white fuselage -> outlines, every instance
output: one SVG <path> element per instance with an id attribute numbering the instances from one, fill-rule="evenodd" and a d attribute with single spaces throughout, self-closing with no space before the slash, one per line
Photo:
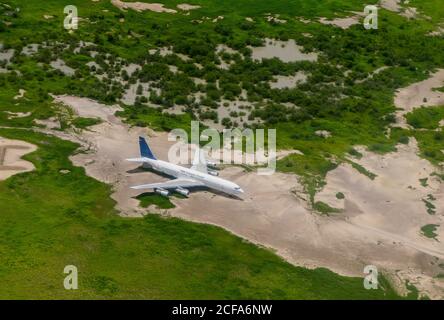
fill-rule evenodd
<path id="1" fill-rule="evenodd" d="M 236 184 L 216 176 L 188 168 L 184 167 L 171 163 L 160 160 L 156 160 L 145 158 L 147 160 L 143 163 L 150 167 L 154 170 L 177 178 L 182 178 L 194 180 L 199 182 L 203 184 L 207 187 L 227 194 L 237 196 L 243 193 L 243 190 Z"/>

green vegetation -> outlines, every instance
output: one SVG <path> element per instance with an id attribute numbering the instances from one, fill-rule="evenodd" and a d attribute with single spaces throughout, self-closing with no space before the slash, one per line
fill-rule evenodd
<path id="1" fill-rule="evenodd" d="M 429 130 L 409 130 L 397 128 L 392 128 L 391 133 L 393 140 L 399 140 L 402 136 L 414 137 L 417 141 L 420 152 L 420 156 L 430 161 L 430 162 L 438 167 L 438 170 L 442 170 L 440 163 L 444 161 L 444 154 L 441 150 L 444 142 L 444 135 L 441 131 Z M 441 173 L 437 173 L 438 177 Z"/>
<path id="2" fill-rule="evenodd" d="M 348 152 L 349 154 L 358 159 L 361 159 L 363 155 L 361 154 L 363 153 L 361 153 L 354 148 L 350 148 L 350 150 Z"/>
<path id="3" fill-rule="evenodd" d="M 366 176 L 372 180 L 374 180 L 377 176 L 377 175 L 371 172 L 365 168 L 361 165 L 352 161 L 348 161 L 352 166 L 355 169 L 360 173 Z"/>
<path id="4" fill-rule="evenodd" d="M 100 119 L 94 118 L 88 118 L 78 117 L 74 119 L 73 119 L 71 123 L 71 124 L 77 128 L 82 129 L 84 129 L 90 126 L 92 126 L 100 123 L 101 121 Z"/>
<path id="5" fill-rule="evenodd" d="M 425 203 L 427 210 L 428 214 L 433 215 L 435 215 L 436 211 L 436 207 L 431 201 L 424 199 L 421 200 Z"/>
<path id="6" fill-rule="evenodd" d="M 336 198 L 339 199 L 344 199 L 345 197 L 345 196 L 342 192 L 338 192 L 337 194 L 336 192 Z"/>
<path id="7" fill-rule="evenodd" d="M 152 215 L 135 219 L 118 217 L 114 212 L 114 203 L 110 198 L 110 187 L 86 176 L 83 168 L 73 166 L 67 157 L 78 148 L 75 144 L 52 137 L 23 130 L 10 130 L 0 129 L 0 135 L 7 138 L 24 140 L 37 145 L 39 150 L 25 157 L 36 165 L 35 171 L 14 176 L 0 183 L 0 230 L 0 250 L 2 258 L 0 269 L 0 297 L 7 299 L 21 298 L 44 299 L 50 298 L 65 299 L 129 299 L 179 299 L 211 298 L 216 299 L 330 299 L 388 299 L 399 298 L 383 277 L 379 290 L 365 290 L 360 279 L 339 276 L 325 269 L 310 270 L 290 265 L 269 251 L 257 247 L 217 227 L 192 223 L 181 220 Z M 79 268 L 79 289 L 68 291 L 63 288 L 63 268 L 71 263 Z M 71 171 L 63 176 L 58 172 L 63 168 Z"/>
<path id="8" fill-rule="evenodd" d="M 423 235 L 429 238 L 435 239 L 435 241 L 438 234 L 436 233 L 435 232 L 439 225 L 435 224 L 427 224 L 429 225 L 424 225 L 421 229 Z"/>
<path id="9" fill-rule="evenodd" d="M 161 209 L 167 209 L 174 208 L 175 206 L 170 200 L 169 198 L 156 193 L 145 193 L 141 194 L 136 197 L 140 202 L 140 206 L 146 208 L 150 206 L 150 205 L 154 205 Z"/>
<path id="10" fill-rule="evenodd" d="M 322 214 L 329 215 L 333 213 L 340 213 L 341 211 L 340 209 L 334 208 L 325 203 L 321 201 L 316 201 L 313 206 L 313 209 L 318 212 Z"/>
<path id="11" fill-rule="evenodd" d="M 440 121 L 444 119 L 444 106 L 439 107 L 424 107 L 418 108 L 411 112 L 406 115 L 407 120 L 408 124 L 409 124 L 415 128 L 430 129 L 438 129 Z"/>

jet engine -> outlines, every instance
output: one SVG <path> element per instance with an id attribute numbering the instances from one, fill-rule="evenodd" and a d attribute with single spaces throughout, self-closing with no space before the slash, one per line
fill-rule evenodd
<path id="1" fill-rule="evenodd" d="M 176 192 L 186 197 L 189 195 L 190 191 L 186 189 L 182 188 L 179 188 L 175 189 Z"/>
<path id="2" fill-rule="evenodd" d="M 206 160 L 207 166 L 214 168 L 217 168 L 218 164 L 215 162 L 207 160 L 207 162 Z"/>
<path id="3" fill-rule="evenodd" d="M 219 172 L 214 170 L 208 170 L 208 174 L 215 176 L 219 176 Z"/>
<path id="4" fill-rule="evenodd" d="M 155 192 L 163 196 L 167 197 L 169 195 L 169 191 L 161 188 L 157 188 L 159 189 L 155 189 Z"/>

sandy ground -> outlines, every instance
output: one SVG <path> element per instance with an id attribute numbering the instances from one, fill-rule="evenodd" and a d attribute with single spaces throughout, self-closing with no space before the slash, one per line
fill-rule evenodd
<path id="1" fill-rule="evenodd" d="M 27 117 L 31 115 L 33 113 L 29 112 L 17 112 L 3 111 L 8 114 L 7 118 L 9 119 L 20 118 Z"/>
<path id="2" fill-rule="evenodd" d="M 185 3 L 181 4 L 178 4 L 177 7 L 182 10 L 185 11 L 193 10 L 201 8 L 201 6 L 197 5 L 193 5 Z"/>
<path id="3" fill-rule="evenodd" d="M 440 36 L 444 35 L 444 25 L 442 24 L 439 26 L 438 26 L 436 30 L 429 33 L 428 35 L 431 36 Z"/>
<path id="4" fill-rule="evenodd" d="M 64 61 L 60 59 L 56 59 L 58 60 L 52 61 L 50 62 L 50 66 L 54 68 L 55 69 L 59 70 L 64 74 L 67 76 L 72 76 L 75 74 L 75 70 L 70 67 L 66 65 Z"/>
<path id="5" fill-rule="evenodd" d="M 299 71 L 294 75 L 290 76 L 286 76 L 278 75 L 273 77 L 273 81 L 269 82 L 271 88 L 274 89 L 295 88 L 297 85 L 305 83 L 307 79 L 307 75 L 304 71 Z"/>
<path id="6" fill-rule="evenodd" d="M 413 7 L 404 7 L 400 4 L 408 5 L 409 1 L 394 0 L 380 0 L 380 6 L 385 9 L 390 11 L 399 13 L 400 15 L 410 19 L 416 18 L 418 15 L 417 9 Z"/>
<path id="7" fill-rule="evenodd" d="M 390 276 L 402 288 L 402 281 L 407 279 L 432 298 L 444 298 L 444 282 L 434 277 L 444 270 L 438 265 L 444 263 L 443 235 L 440 231 L 436 241 L 420 235 L 420 226 L 430 223 L 442 224 L 444 203 L 442 186 L 430 175 L 433 170 L 429 163 L 416 155 L 416 145 L 412 142 L 410 146 L 400 147 L 400 151 L 383 157 L 363 151 L 364 157 L 358 162 L 378 176 L 373 181 L 347 165 L 340 166 L 327 176 L 327 185 L 316 199 L 344 209 L 343 213 L 325 216 L 312 212 L 296 176 L 291 174 L 276 173 L 270 176 L 262 176 L 252 172 L 246 172 L 239 167 L 229 167 L 221 171 L 221 176 L 239 184 L 247 192 L 241 201 L 207 191 L 192 192 L 188 199 L 171 198 L 177 207 L 170 210 L 158 210 L 165 214 L 192 221 L 217 225 L 257 244 L 271 248 L 291 263 L 312 268 L 322 266 L 344 275 L 363 276 L 364 265 L 373 264 Z M 137 136 L 148 135 L 153 152 L 161 159 L 167 159 L 168 149 L 173 142 L 168 142 L 166 133 L 156 133 L 144 128 L 130 128 L 113 115 L 119 107 L 107 107 L 87 99 L 60 95 L 57 100 L 68 104 L 81 116 L 100 117 L 104 122 L 79 133 L 51 132 L 63 138 L 80 142 L 86 152 L 70 157 L 74 164 L 85 167 L 87 174 L 101 181 L 112 184 L 114 192 L 112 196 L 117 202 L 117 207 L 124 216 L 139 216 L 147 213 L 146 209 L 140 208 L 135 198 L 140 192 L 127 188 L 132 185 L 163 181 L 165 178 L 140 168 L 137 164 L 126 162 L 125 158 L 138 156 Z M 433 216 L 428 214 L 421 198 L 433 195 L 436 212 Z M 345 200 L 340 201 L 334 196 L 340 191 L 346 195 Z M 428 177 L 428 186 L 424 187 L 419 183 L 419 179 Z"/>
<path id="8" fill-rule="evenodd" d="M 360 15 L 356 14 L 357 15 L 342 18 L 338 18 L 331 20 L 326 19 L 328 18 L 321 17 L 319 21 L 320 23 L 328 25 L 333 25 L 339 27 L 343 29 L 347 29 L 354 25 L 359 24 L 360 22 Z"/>
<path id="9" fill-rule="evenodd" d="M 400 4 L 401 0 L 381 0 L 380 3 L 381 7 L 385 9 L 390 11 L 397 12 L 401 11 L 402 8 Z"/>
<path id="10" fill-rule="evenodd" d="M 139 12 L 147 10 L 153 11 L 155 12 L 176 13 L 177 11 L 173 9 L 169 9 L 164 7 L 164 4 L 156 3 L 133 2 L 126 2 L 118 0 L 111 0 L 111 3 L 115 6 L 123 10 L 128 9 L 132 9 Z"/>
<path id="11" fill-rule="evenodd" d="M 297 45 L 295 41 L 291 39 L 287 41 L 283 41 L 266 38 L 265 41 L 265 46 L 261 47 L 248 47 L 252 49 L 252 56 L 253 60 L 259 60 L 266 59 L 277 58 L 284 62 L 311 61 L 317 61 L 318 56 L 315 52 L 307 53 L 302 53 L 303 47 Z"/>
<path id="12" fill-rule="evenodd" d="M 405 88 L 399 89 L 395 96 L 394 102 L 396 107 L 400 109 L 396 113 L 397 125 L 403 127 L 407 126 L 405 115 L 414 109 L 423 106 L 435 106 L 444 105 L 444 93 L 433 89 L 443 87 L 444 85 L 444 69 L 439 69 L 438 71 L 431 75 L 431 77 L 423 81 L 411 85 Z"/>
<path id="13" fill-rule="evenodd" d="M 27 154 L 36 150 L 37 148 L 36 146 L 26 142 L 18 140 L 12 140 L 0 137 L 0 180 L 4 180 L 18 173 L 31 171 L 35 169 L 34 165 L 30 162 L 21 159 L 21 157 Z"/>
<path id="14" fill-rule="evenodd" d="M 15 95 L 13 99 L 15 100 L 23 98 L 25 93 L 26 93 L 26 90 L 22 89 L 19 89 L 19 91 L 17 95 L 16 96 Z"/>

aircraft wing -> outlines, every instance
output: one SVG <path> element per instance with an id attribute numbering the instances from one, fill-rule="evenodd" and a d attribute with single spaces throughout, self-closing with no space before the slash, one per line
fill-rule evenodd
<path id="1" fill-rule="evenodd" d="M 188 179 L 182 179 L 178 178 L 180 179 L 176 179 L 164 182 L 148 184 L 143 185 L 133 186 L 130 188 L 135 189 L 159 189 L 157 188 L 166 189 L 172 189 L 182 187 L 182 188 L 193 187 L 205 186 L 204 184 L 194 180 Z"/>
<path id="2" fill-rule="evenodd" d="M 146 162 L 150 159 L 143 157 L 141 158 L 134 158 L 126 159 L 126 161 L 133 162 Z"/>
<path id="3" fill-rule="evenodd" d="M 198 147 L 197 146 L 195 153 L 194 160 L 193 158 L 193 163 L 191 169 L 204 173 L 208 173 L 207 162 L 205 158 L 204 152 Z"/>

